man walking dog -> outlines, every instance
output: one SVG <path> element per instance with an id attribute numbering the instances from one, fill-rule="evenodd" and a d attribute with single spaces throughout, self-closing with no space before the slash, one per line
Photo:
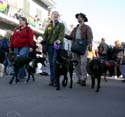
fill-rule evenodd
<path id="1" fill-rule="evenodd" d="M 76 74 L 78 78 L 78 84 L 81 84 L 82 86 L 86 86 L 87 74 L 86 66 L 87 64 L 87 50 L 88 50 L 87 48 L 91 43 L 92 45 L 93 35 L 91 28 L 87 25 L 84 23 L 88 21 L 88 20 L 85 14 L 81 13 L 79 13 L 75 15 L 77 20 L 78 20 L 78 24 L 79 23 L 73 30 L 70 35 L 66 35 L 64 36 L 68 39 L 71 39 L 73 41 L 82 40 L 87 44 L 84 44 L 86 48 L 84 54 L 74 53 L 74 58 L 79 61 L 79 63 L 76 68 Z"/>

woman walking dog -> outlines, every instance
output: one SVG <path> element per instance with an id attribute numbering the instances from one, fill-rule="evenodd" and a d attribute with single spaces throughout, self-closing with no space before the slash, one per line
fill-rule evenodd
<path id="1" fill-rule="evenodd" d="M 20 17 L 19 20 L 19 26 L 15 29 L 10 42 L 10 51 L 11 51 L 13 50 L 15 54 L 19 56 L 28 57 L 30 51 L 33 51 L 32 46 L 33 48 L 33 32 L 31 28 L 29 27 L 28 26 L 27 19 L 24 17 Z M 24 78 L 26 75 L 24 68 L 21 68 L 19 74 L 18 73 L 19 78 Z"/>
<path id="2" fill-rule="evenodd" d="M 48 44 L 48 46 L 47 50 L 50 66 L 50 81 L 49 85 L 51 86 L 55 85 L 56 76 L 55 73 L 55 69 L 56 55 L 57 53 L 55 48 L 54 50 L 54 43 L 56 43 L 60 45 L 60 46 L 63 45 L 64 33 L 65 29 L 64 24 L 59 22 L 59 15 L 58 11 L 53 11 L 51 16 L 52 20 L 48 26 L 46 28 L 44 34 L 44 40 L 46 40 Z"/>

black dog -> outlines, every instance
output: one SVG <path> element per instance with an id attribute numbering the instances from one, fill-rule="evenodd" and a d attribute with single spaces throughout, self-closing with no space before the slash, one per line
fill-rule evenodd
<path id="1" fill-rule="evenodd" d="M 110 60 L 105 60 L 107 61 L 101 60 L 100 59 L 101 63 L 101 70 L 102 68 L 101 72 L 102 70 L 102 74 L 104 77 L 104 81 L 108 81 L 106 77 L 107 76 L 107 72 L 108 70 L 110 74 L 110 71 L 114 69 L 115 65 L 114 61 Z"/>
<path id="2" fill-rule="evenodd" d="M 107 81 L 106 74 L 107 76 L 108 66 L 107 65 L 108 61 L 106 61 L 100 60 L 101 68 L 101 70 L 102 74 L 100 74 L 104 76 L 104 80 Z M 99 59 L 99 58 L 98 57 L 98 59 Z"/>
<path id="3" fill-rule="evenodd" d="M 77 62 L 79 61 L 73 60 L 71 55 L 69 56 L 67 51 L 62 49 L 58 49 L 60 50 L 57 50 L 57 54 L 56 65 L 56 80 L 57 86 L 56 90 L 60 90 L 60 76 L 63 75 L 64 77 L 63 82 L 62 80 L 62 85 L 63 87 L 67 86 L 68 79 L 67 75 L 69 71 L 70 79 L 70 88 L 72 88 L 73 82 L 73 78 L 72 80 L 74 67 L 75 66 L 79 63 Z"/>
<path id="4" fill-rule="evenodd" d="M 37 61 L 37 57 L 36 59 L 29 58 L 31 57 L 16 56 L 15 53 L 11 52 L 12 53 L 9 53 L 8 57 L 11 63 L 12 62 L 13 63 L 14 73 L 9 83 L 10 84 L 12 84 L 14 79 L 15 78 L 16 78 L 15 81 L 16 83 L 19 82 L 18 76 L 19 70 L 20 68 L 25 67 L 26 71 L 27 69 L 28 77 L 26 81 L 27 83 L 30 79 L 30 76 L 32 76 L 34 82 L 35 81 L 35 77 L 34 76 L 35 70 L 37 66 L 38 61 L 39 62 L 39 58 Z M 41 58 L 40 62 L 41 60 L 44 66 L 44 64 L 45 58 Z"/>
<path id="5" fill-rule="evenodd" d="M 101 76 L 103 72 L 102 70 L 102 66 L 103 66 L 100 59 L 99 58 L 95 58 L 93 59 L 89 62 L 88 69 L 89 69 L 88 72 L 90 74 L 92 83 L 91 86 L 91 88 L 94 88 L 95 84 L 95 79 L 97 79 L 97 85 L 96 92 L 100 92 L 99 91 L 101 80 Z"/>

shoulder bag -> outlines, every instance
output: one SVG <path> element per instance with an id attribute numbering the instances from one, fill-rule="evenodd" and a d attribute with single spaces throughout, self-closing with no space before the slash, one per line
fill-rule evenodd
<path id="1" fill-rule="evenodd" d="M 84 39 L 77 39 L 73 40 L 71 48 L 71 51 L 78 54 L 83 55 L 85 54 L 87 46 L 87 41 Z"/>

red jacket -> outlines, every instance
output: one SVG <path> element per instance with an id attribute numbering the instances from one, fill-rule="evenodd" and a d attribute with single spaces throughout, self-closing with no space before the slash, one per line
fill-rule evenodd
<path id="1" fill-rule="evenodd" d="M 17 27 L 19 28 L 16 28 L 11 38 L 10 44 L 10 48 L 16 48 L 14 47 L 19 48 L 27 46 L 32 47 L 33 45 L 33 32 L 31 28 L 30 27 L 26 27 L 22 29 L 20 28 L 22 27 Z"/>

